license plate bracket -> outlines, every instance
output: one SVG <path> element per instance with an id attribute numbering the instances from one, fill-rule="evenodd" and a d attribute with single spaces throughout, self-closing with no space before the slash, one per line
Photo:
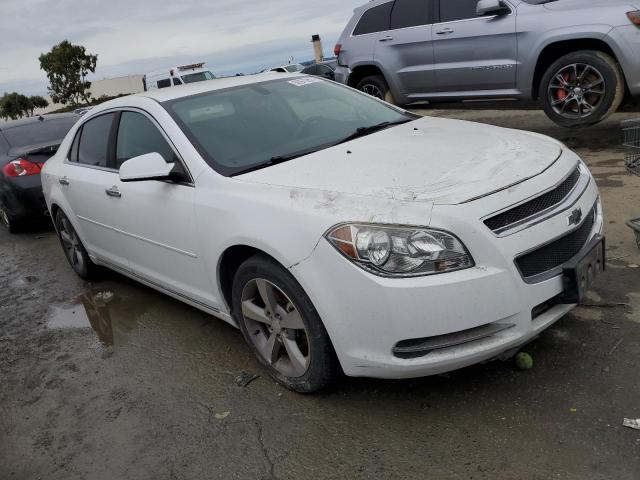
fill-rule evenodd
<path id="1" fill-rule="evenodd" d="M 563 281 L 564 291 L 559 297 L 560 302 L 566 304 L 578 304 L 583 302 L 587 293 L 594 285 L 595 279 L 605 271 L 606 267 L 605 248 L 606 244 L 605 237 L 598 235 L 591 240 L 586 248 L 586 253 L 573 259 L 563 266 Z"/>

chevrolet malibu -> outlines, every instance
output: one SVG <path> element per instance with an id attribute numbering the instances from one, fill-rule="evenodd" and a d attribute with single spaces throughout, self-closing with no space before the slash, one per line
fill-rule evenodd
<path id="1" fill-rule="evenodd" d="M 88 279 L 99 265 L 113 269 L 238 327 L 252 351 L 274 379 L 294 391 L 311 392 L 324 387 L 339 375 L 385 378 L 409 378 L 442 373 L 515 352 L 577 305 L 604 267 L 603 215 L 596 184 L 582 160 L 563 145 L 541 135 L 447 119 L 421 118 L 340 84 L 303 75 L 274 74 L 267 76 L 241 77 L 144 93 L 108 102 L 88 112 L 69 134 L 42 172 L 44 194 L 65 254 L 77 274 Z"/>

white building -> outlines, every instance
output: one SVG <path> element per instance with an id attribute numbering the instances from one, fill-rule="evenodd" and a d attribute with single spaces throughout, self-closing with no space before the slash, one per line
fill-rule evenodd
<path id="1" fill-rule="evenodd" d="M 107 78 L 93 81 L 90 90 L 90 98 L 99 98 L 104 95 L 109 96 L 115 96 L 139 93 L 143 91 L 143 83 L 142 81 L 143 75 L 130 75 L 121 77 Z M 34 112 L 36 115 L 48 113 L 64 107 L 63 105 L 52 103 L 50 96 L 45 96 L 50 105 L 44 109 L 38 109 Z"/>

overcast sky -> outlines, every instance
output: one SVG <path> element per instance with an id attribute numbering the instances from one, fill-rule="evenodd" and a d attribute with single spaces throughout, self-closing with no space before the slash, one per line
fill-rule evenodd
<path id="1" fill-rule="evenodd" d="M 139 73 L 184 63 L 206 61 L 215 74 L 250 73 L 262 68 L 285 62 L 291 55 L 299 62 L 313 58 L 311 35 L 317 33 L 323 38 L 325 56 L 332 54 L 333 46 L 355 7 L 367 0 L 128 0 L 0 0 L 0 95 L 7 90 L 28 94 L 45 94 L 47 85 L 45 73 L 39 69 L 38 56 L 65 39 L 86 47 L 88 52 L 98 54 L 98 67 L 93 79 Z"/>

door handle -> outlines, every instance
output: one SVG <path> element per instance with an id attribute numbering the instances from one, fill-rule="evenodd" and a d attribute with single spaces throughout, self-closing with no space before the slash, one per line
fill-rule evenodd
<path id="1" fill-rule="evenodd" d="M 105 192 L 108 196 L 118 198 L 120 198 L 122 195 L 119 190 L 116 186 L 114 186 L 109 189 L 106 189 Z"/>
<path id="2" fill-rule="evenodd" d="M 394 40 L 392 36 L 386 36 L 378 40 L 381 42 L 385 42 Z"/>
<path id="3" fill-rule="evenodd" d="M 454 33 L 454 29 L 450 28 L 446 28 L 436 31 L 436 34 L 439 35 L 443 35 L 450 34 Z"/>
<path id="4" fill-rule="evenodd" d="M 59 179 L 59 184 L 65 186 L 69 186 L 69 182 L 67 177 L 66 176 Z"/>

